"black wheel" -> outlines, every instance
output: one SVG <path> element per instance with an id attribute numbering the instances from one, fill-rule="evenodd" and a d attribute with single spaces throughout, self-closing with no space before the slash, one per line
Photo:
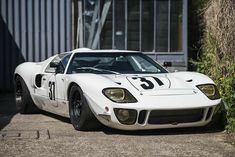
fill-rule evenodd
<path id="1" fill-rule="evenodd" d="M 38 113 L 39 111 L 39 110 L 35 105 L 31 97 L 28 89 L 23 79 L 19 76 L 17 76 L 15 80 L 15 99 L 16 107 L 17 111 L 18 111 L 23 114 L 32 113 Z"/>
<path id="2" fill-rule="evenodd" d="M 215 112 L 212 118 L 212 120 L 207 126 L 207 127 L 216 129 L 220 129 L 224 130 L 226 125 L 227 125 L 227 109 L 226 111 L 225 106 L 223 102 L 221 102 L 221 104 L 216 107 Z"/>
<path id="3" fill-rule="evenodd" d="M 79 86 L 74 85 L 73 87 L 72 85 L 69 95 L 69 109 L 70 119 L 72 124 L 76 130 L 84 131 L 87 130 L 93 130 L 98 128 L 100 124 L 90 109 L 84 96 L 83 97 L 83 92 Z"/>

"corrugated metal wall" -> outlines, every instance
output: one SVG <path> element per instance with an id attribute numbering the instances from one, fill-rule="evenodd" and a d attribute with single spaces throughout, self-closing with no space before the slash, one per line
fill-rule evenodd
<path id="1" fill-rule="evenodd" d="M 72 28 L 71 24 L 72 4 L 71 0 L 0 0 L 0 69 L 0 91 L 11 91 L 13 88 L 12 78 L 15 67 L 19 64 L 26 61 L 39 61 L 43 60 L 56 53 L 71 50 L 72 44 L 71 32 Z"/>

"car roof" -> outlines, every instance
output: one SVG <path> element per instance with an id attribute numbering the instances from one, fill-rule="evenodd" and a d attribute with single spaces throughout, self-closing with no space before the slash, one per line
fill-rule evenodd
<path id="1" fill-rule="evenodd" d="M 87 48 L 80 48 L 72 50 L 72 53 L 141 53 L 138 51 L 123 50 L 111 49 L 96 50 L 94 50 Z"/>

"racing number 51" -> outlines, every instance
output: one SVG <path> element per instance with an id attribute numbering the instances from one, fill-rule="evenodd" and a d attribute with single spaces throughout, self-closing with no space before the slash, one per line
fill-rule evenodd
<path id="1" fill-rule="evenodd" d="M 55 100 L 55 82 L 49 81 L 49 86 L 48 84 L 49 88 L 49 96 L 50 100 Z"/>

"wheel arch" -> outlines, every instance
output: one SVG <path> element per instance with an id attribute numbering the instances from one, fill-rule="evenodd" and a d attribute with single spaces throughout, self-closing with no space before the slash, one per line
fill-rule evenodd
<path id="1" fill-rule="evenodd" d="M 15 73 L 13 77 L 13 81 L 15 81 L 17 76 L 21 77 L 22 78 L 20 75 L 21 74 Z"/>
<path id="2" fill-rule="evenodd" d="M 29 82 L 23 77 L 25 76 L 23 76 L 18 73 L 14 73 L 13 80 L 15 85 L 16 78 L 19 77 L 23 80 L 26 86 L 30 92 L 31 95 L 31 87 L 30 89 L 31 82 Z"/>
<path id="3" fill-rule="evenodd" d="M 71 88 L 75 85 L 79 87 L 80 87 L 77 83 L 73 82 L 72 82 L 68 85 L 67 94 L 67 100 L 69 100 L 69 94 L 71 90 Z"/>

